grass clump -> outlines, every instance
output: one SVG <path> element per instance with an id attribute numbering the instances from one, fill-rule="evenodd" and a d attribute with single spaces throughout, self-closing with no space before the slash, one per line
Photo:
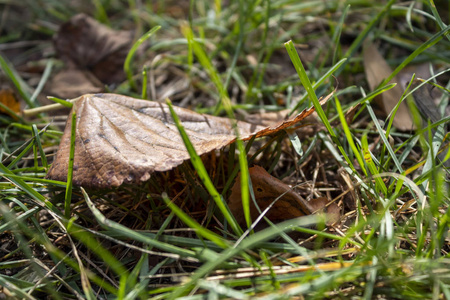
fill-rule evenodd
<path id="1" fill-rule="evenodd" d="M 136 42 L 125 63 L 126 76 L 121 82 L 101 86 L 102 90 L 172 103 L 206 113 L 251 121 L 256 113 L 288 110 L 290 115 L 314 104 L 318 118 L 308 119 L 296 132 L 233 144 L 227 149 L 198 157 L 182 127 L 178 126 L 192 158 L 173 171 L 155 174 L 142 186 L 125 186 L 110 190 L 88 190 L 45 177 L 61 138 L 64 113 L 53 115 L 45 111 L 31 118 L 6 110 L 0 117 L 0 295 L 29 299 L 100 298 L 141 299 L 207 298 L 329 298 L 436 299 L 449 298 L 449 212 L 446 129 L 449 92 L 449 32 L 448 3 L 402 3 L 393 0 L 380 3 L 373 1 L 350 3 L 343 1 L 228 1 L 152 2 L 94 1 L 91 8 L 47 0 L 45 9 L 30 1 L 0 4 L 6 21 L 0 23 L 0 81 L 17 93 L 20 102 L 30 108 L 43 105 L 52 77 L 66 67 L 54 54 L 51 39 L 60 24 L 79 12 L 86 12 L 112 29 L 132 29 Z M 246 227 L 237 223 L 226 204 L 233 183 L 240 170 L 243 203 L 250 203 L 254 197 L 247 168 L 253 164 L 260 165 L 276 177 L 291 185 L 306 200 L 325 196 L 341 207 L 341 220 L 329 225 L 315 215 L 288 220 L 256 231 L 246 229 L 253 223 L 245 207 Z M 376 99 L 394 87 L 391 81 L 396 76 L 409 77 L 401 101 L 409 103 L 417 129 L 399 132 L 392 124 L 398 107 L 387 117 L 381 113 Z M 363 41 L 374 39 L 395 71 L 371 92 L 365 80 L 361 51 Z M 412 81 L 424 63 L 431 79 L 422 86 L 432 86 L 430 97 L 437 98 L 438 118 L 421 122 L 424 112 L 417 97 L 421 89 Z M 25 11 L 29 24 L 17 24 L 18 11 Z M 322 107 L 318 100 L 332 92 L 334 96 Z M 256 118 L 262 123 L 270 114 L 259 114 Z M 86 92 L 80 85 L 79 95 Z"/>

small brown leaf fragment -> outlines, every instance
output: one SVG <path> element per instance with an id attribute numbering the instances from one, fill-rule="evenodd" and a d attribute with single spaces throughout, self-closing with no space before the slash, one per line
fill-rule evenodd
<path id="1" fill-rule="evenodd" d="M 359 103 L 354 106 L 353 106 L 349 109 L 345 115 L 345 117 L 347 124 L 352 124 L 354 117 L 356 113 L 360 108 L 361 107 L 361 103 Z"/>
<path id="2" fill-rule="evenodd" d="M 116 31 L 98 22 L 94 19 L 84 14 L 78 14 L 73 17 L 66 23 L 61 26 L 54 39 L 55 49 L 59 56 L 73 68 L 86 69 L 90 71 L 101 81 L 106 84 L 118 83 L 125 79 L 125 75 L 123 71 L 123 64 L 128 52 L 132 45 L 133 37 L 131 32 L 123 31 Z"/>
<path id="3" fill-rule="evenodd" d="M 74 104 L 71 115 L 75 110 L 77 116 L 73 178 L 73 184 L 80 186 L 109 188 L 119 186 L 123 183 L 140 183 L 149 179 L 151 173 L 171 170 L 190 158 L 176 126 L 175 126 L 167 106 L 158 102 L 147 101 L 114 94 L 89 94 L 80 97 Z M 183 108 L 174 108 L 198 154 L 201 155 L 225 147 L 236 140 L 231 119 L 199 114 Z M 312 113 L 315 109 L 309 108 L 293 118 L 271 127 L 264 127 L 240 121 L 237 122 L 241 139 L 248 140 L 254 136 L 260 137 L 276 133 L 295 124 Z M 71 125 L 70 115 L 55 160 L 46 177 L 66 182 L 70 149 Z"/>
<path id="4" fill-rule="evenodd" d="M 366 76 L 369 86 L 372 91 L 376 89 L 380 83 L 393 72 L 374 44 L 366 41 L 364 44 L 364 50 L 363 59 Z M 390 83 L 397 83 L 397 85 L 376 97 L 375 100 L 383 109 L 385 114 L 388 115 L 394 108 L 400 100 L 404 89 L 401 85 L 397 77 L 394 77 Z M 393 125 L 399 129 L 404 131 L 411 130 L 415 128 L 413 121 L 408 108 L 405 102 L 402 102 L 399 107 L 394 118 Z"/>
<path id="5" fill-rule="evenodd" d="M 321 197 L 319 198 L 313 199 L 309 202 L 311 206 L 312 206 L 314 210 L 313 213 L 317 213 L 318 212 L 327 214 L 327 223 L 328 225 L 332 224 L 336 222 L 340 219 L 340 208 L 336 203 L 332 202 L 330 204 L 330 201 L 325 197 Z"/>
<path id="6" fill-rule="evenodd" d="M 361 103 L 357 103 L 357 104 L 351 107 L 345 114 L 345 118 L 346 122 L 348 125 L 352 124 L 354 117 L 356 113 L 360 108 L 361 107 Z M 332 126 L 337 126 L 341 124 L 340 120 L 336 120 L 331 123 Z"/>
<path id="7" fill-rule="evenodd" d="M 250 176 L 256 201 L 261 211 L 263 211 L 276 199 L 280 197 L 269 210 L 265 216 L 273 222 L 279 222 L 285 220 L 303 216 L 311 214 L 317 211 L 325 211 L 331 214 L 329 221 L 335 221 L 339 219 L 340 211 L 339 207 L 335 203 L 331 203 L 327 208 L 328 200 L 324 197 L 313 200 L 309 202 L 300 197 L 292 188 L 278 179 L 272 176 L 265 170 L 261 167 L 255 166 L 249 169 Z M 238 175 L 235 183 L 232 188 L 228 203 L 230 210 L 239 224 L 244 225 L 245 221 L 241 197 L 241 192 L 240 175 Z M 250 202 L 250 214 L 253 221 L 260 215 L 252 200 Z"/>
<path id="8" fill-rule="evenodd" d="M 280 111 L 274 112 L 266 112 L 249 114 L 245 113 L 244 117 L 247 122 L 264 126 L 268 126 L 280 121 L 281 120 L 287 120 L 291 111 L 290 109 L 285 109 Z"/>
<path id="9" fill-rule="evenodd" d="M 21 107 L 20 103 L 17 99 L 14 94 L 13 90 L 8 88 L 3 88 L 5 89 L 0 89 L 0 101 L 4 106 L 8 108 L 13 112 L 20 115 Z M 0 107 L 0 113 L 4 113 L 10 115 L 10 114 L 7 110 Z M 14 117 L 14 114 L 10 116 Z"/>
<path id="10" fill-rule="evenodd" d="M 416 202 L 416 200 L 415 199 L 411 199 L 413 200 L 406 201 L 401 207 L 396 210 L 394 214 L 394 218 L 396 218 L 401 214 L 405 212 L 413 206 Z"/>
<path id="11" fill-rule="evenodd" d="M 269 135 L 285 129 L 294 125 L 298 123 L 313 114 L 315 111 L 314 107 L 311 107 L 311 108 L 303 110 L 302 112 L 294 116 L 289 119 L 286 119 L 277 123 L 277 124 L 270 126 L 267 127 L 259 131 L 255 134 L 256 137 L 260 137 Z M 332 92 L 324 98 L 319 101 L 319 103 L 323 106 L 331 97 L 334 93 L 335 92 Z"/>

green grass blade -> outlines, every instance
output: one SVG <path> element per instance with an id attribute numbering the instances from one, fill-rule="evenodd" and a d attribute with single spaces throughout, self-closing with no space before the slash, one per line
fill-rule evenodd
<path id="1" fill-rule="evenodd" d="M 51 73 L 54 62 L 54 60 L 53 59 L 49 59 L 38 85 L 30 98 L 30 102 L 34 103 L 35 105 L 37 97 L 40 94 L 49 78 Z"/>
<path id="2" fill-rule="evenodd" d="M 413 1 L 408 8 L 406 16 L 406 21 L 411 32 L 415 32 L 414 31 L 412 24 L 411 19 L 412 12 L 415 4 Z"/>
<path id="3" fill-rule="evenodd" d="M 47 239 L 46 239 L 41 235 L 36 235 L 36 232 L 31 230 L 26 223 L 18 222 L 16 216 L 5 210 L 1 212 L 8 222 L 12 222 L 26 235 L 31 238 L 35 238 L 38 243 L 42 245 L 47 252 L 61 260 L 77 272 L 81 272 L 80 271 L 78 264 L 70 258 L 61 250 L 55 246 Z M 116 294 L 116 289 L 93 273 L 87 270 L 87 275 L 94 283 L 103 288 L 107 291 L 111 293 Z M 0 202 L 0 208 L 3 206 Z"/>
<path id="4" fill-rule="evenodd" d="M 39 183 L 43 185 L 49 185 L 57 187 L 64 187 L 64 189 L 67 185 L 67 183 L 65 182 L 53 180 L 39 178 L 13 174 L 0 172 L 0 176 L 4 176 L 9 178 L 18 179 L 22 180 L 26 182 Z"/>
<path id="5" fill-rule="evenodd" d="M 373 110 L 370 104 L 367 100 L 366 103 L 366 107 L 370 115 L 383 142 L 384 148 L 385 146 L 387 150 L 396 167 L 399 170 L 400 174 L 404 172 L 402 167 L 395 154 L 395 153 L 387 139 L 386 135 L 380 125 L 374 111 Z M 392 114 L 391 119 L 395 118 Z"/>
<path id="6" fill-rule="evenodd" d="M 36 300 L 38 299 L 30 295 L 25 291 L 24 290 L 13 283 L 11 281 L 8 277 L 10 276 L 8 276 L 0 275 L 0 286 L 1 286 L 7 289 L 14 294 L 11 295 L 14 297 L 20 297 L 20 299 L 25 299 Z"/>
<path id="7" fill-rule="evenodd" d="M 336 99 L 336 108 L 339 115 L 339 118 L 345 134 L 347 142 L 348 142 L 359 164 L 361 169 L 366 176 L 368 175 L 364 162 L 364 161 L 361 155 L 360 149 L 357 148 L 347 123 L 339 101 L 340 100 Z"/>
<path id="8" fill-rule="evenodd" d="M 39 207 L 33 207 L 35 208 L 23 210 L 26 211 L 19 216 L 16 217 L 16 218 L 18 222 L 22 222 L 29 218 L 34 216 L 41 208 Z M 0 232 L 3 232 L 7 230 L 10 230 L 11 228 L 14 224 L 14 222 L 7 222 L 1 225 L 0 226 Z"/>
<path id="9" fill-rule="evenodd" d="M 135 90 L 137 89 L 136 84 L 133 78 L 133 76 L 131 68 L 131 62 L 134 56 L 140 45 L 146 41 L 148 39 L 157 31 L 162 27 L 160 26 L 155 26 L 150 30 L 146 33 L 134 43 L 127 56 L 124 63 L 124 70 L 131 88 Z"/>
<path id="10" fill-rule="evenodd" d="M 373 154 L 370 152 L 368 142 L 367 133 L 364 133 L 361 140 L 361 145 L 364 156 L 364 160 L 371 174 L 374 175 L 379 174 L 379 172 L 373 160 Z M 385 184 L 382 180 L 381 178 L 377 177 L 375 179 L 377 192 L 382 191 L 383 195 L 387 195 L 387 188 Z"/>
<path id="11" fill-rule="evenodd" d="M 17 155 L 15 159 L 14 159 L 8 164 L 7 168 L 9 169 L 13 169 L 22 158 L 26 155 L 27 155 L 28 151 L 33 147 L 34 143 L 33 144 L 33 139 L 28 140 L 30 141 L 25 142 L 22 146 L 26 145 L 24 149 Z M 21 149 L 19 148 L 14 151 L 13 154 L 17 151 Z M 7 160 L 6 158 L 5 161 Z"/>
<path id="12" fill-rule="evenodd" d="M 244 37 L 244 19 L 246 18 L 243 6 L 244 6 L 243 1 L 238 1 L 239 9 L 238 8 L 239 14 L 238 21 L 239 22 L 235 23 L 235 27 L 238 32 L 238 41 L 234 50 L 234 53 L 232 61 L 228 69 L 227 74 L 224 85 L 224 87 L 225 91 L 228 87 L 233 73 L 234 73 L 237 61 L 240 54 L 243 43 Z M 219 1 L 215 1 L 219 3 L 221 2 Z"/>
<path id="13" fill-rule="evenodd" d="M 315 82 L 312 87 L 314 91 L 317 88 L 327 80 L 327 79 L 333 75 L 333 73 L 337 71 L 347 60 L 345 57 L 344 59 L 342 59 L 331 67 L 328 71 Z M 308 93 L 306 93 L 301 99 L 297 105 L 292 109 L 291 114 L 298 109 L 299 106 L 303 103 L 303 99 L 307 96 L 308 96 Z M 295 55 L 294 52 L 293 55 Z"/>
<path id="14" fill-rule="evenodd" d="M 81 190 L 85 200 L 97 221 L 104 227 L 127 237 L 141 242 L 152 246 L 161 250 L 180 255 L 180 256 L 185 257 L 195 257 L 195 252 L 177 247 L 167 243 L 160 242 L 153 237 L 148 237 L 113 221 L 107 219 L 95 206 L 85 191 L 81 187 Z"/>
<path id="15" fill-rule="evenodd" d="M 177 127 L 185 145 L 188 152 L 190 156 L 192 164 L 196 170 L 200 178 L 216 204 L 219 209 L 236 234 L 241 234 L 242 232 L 232 215 L 230 213 L 222 197 L 218 192 L 210 178 L 206 169 L 203 163 L 198 155 L 189 138 L 180 120 L 174 110 L 170 100 L 167 99 L 166 102 L 170 110 L 173 119 Z"/>
<path id="16" fill-rule="evenodd" d="M 338 23 L 335 29 L 335 31 L 332 38 L 333 44 L 336 45 L 334 49 L 333 57 L 332 61 L 334 65 L 335 64 L 338 58 L 339 48 L 339 42 L 344 25 L 344 22 L 347 16 L 348 12 L 350 8 L 350 4 L 348 4 L 343 11 Z"/>
<path id="17" fill-rule="evenodd" d="M 22 123 L 26 123 L 25 119 L 20 115 L 16 113 L 16 112 L 6 105 L 0 102 L 0 108 L 6 112 L 16 120 L 18 120 Z"/>
<path id="18" fill-rule="evenodd" d="M 256 245 L 277 235 L 281 232 L 288 230 L 294 226 L 298 226 L 302 227 L 317 223 L 318 220 L 316 216 L 308 216 L 286 221 L 285 221 L 267 229 L 265 229 L 246 238 L 236 247 L 226 249 L 221 254 L 219 259 L 203 265 L 190 277 L 189 281 L 182 286 L 178 288 L 170 295 L 170 299 L 175 299 L 180 296 L 181 296 L 196 283 L 200 279 L 215 269 L 219 265 L 243 251 L 247 249 L 250 249 Z"/>
<path id="19" fill-rule="evenodd" d="M 73 102 L 71 101 L 69 101 L 55 97 L 49 96 L 47 98 L 50 100 L 62 105 L 62 106 L 70 108 L 74 107 L 73 106 Z"/>
<path id="20" fill-rule="evenodd" d="M 211 61 L 205 51 L 195 39 L 192 31 L 190 27 L 185 27 L 185 31 L 184 33 L 187 40 L 188 38 L 188 45 L 192 45 L 192 50 L 195 55 L 202 66 L 206 71 L 210 77 L 217 89 L 220 97 L 219 101 L 216 106 L 216 114 L 219 112 L 222 105 L 226 105 L 228 103 L 222 103 L 224 98 L 228 98 L 227 92 L 223 84 L 217 71 L 212 64 Z"/>
<path id="21" fill-rule="evenodd" d="M 372 18 L 365 28 L 361 32 L 353 42 L 345 54 L 344 53 L 344 58 L 351 58 L 361 46 L 364 40 L 375 27 L 376 24 L 379 23 L 386 13 L 390 10 L 392 6 L 397 0 L 390 0 L 380 11 L 374 18 Z M 339 70 L 337 70 L 335 75 L 338 76 L 343 70 L 345 66 L 349 61 L 348 59 L 345 64 L 343 64 Z M 385 81 L 388 82 L 390 81 Z"/>
<path id="22" fill-rule="evenodd" d="M 12 67 L 8 61 L 0 54 L 0 66 L 12 82 L 18 91 L 20 95 L 29 107 L 34 108 L 36 104 L 32 102 L 28 91 L 30 90 L 30 89 L 23 80 Z"/>
<path id="23" fill-rule="evenodd" d="M 45 153 L 43 148 L 38 130 L 35 124 L 32 125 L 33 135 L 35 139 L 35 142 L 37 145 L 41 159 L 42 164 L 45 170 L 46 169 L 48 168 L 48 165 Z"/>
<path id="24" fill-rule="evenodd" d="M 150 69 L 146 66 L 144 66 L 142 73 L 142 89 L 141 98 L 144 99 L 148 99 L 148 69 Z"/>
<path id="25" fill-rule="evenodd" d="M 445 24 L 442 20 L 434 2 L 434 0 L 428 0 L 428 3 L 431 9 L 432 13 L 435 18 L 436 21 L 441 29 L 441 30 L 445 29 L 446 25 Z M 444 34 L 450 41 L 450 36 L 448 32 Z"/>
<path id="26" fill-rule="evenodd" d="M 129 276 L 127 269 L 123 266 L 121 262 L 115 258 L 113 254 L 101 245 L 101 243 L 97 240 L 88 232 L 84 230 L 77 226 L 73 226 L 71 222 L 67 226 L 67 232 L 81 242 L 91 251 L 99 258 L 103 260 L 109 268 L 119 276 L 125 278 Z"/>
<path id="27" fill-rule="evenodd" d="M 38 204 L 42 205 L 42 203 L 52 211 L 58 214 L 59 212 L 55 206 L 46 198 L 35 190 L 19 177 L 14 176 L 15 178 L 8 176 L 11 175 L 9 174 L 14 175 L 12 172 L 1 163 L 0 164 L 0 170 L 3 174 L 4 177 L 6 177 L 15 185 L 20 189 L 24 191 L 35 200 Z"/>
<path id="28" fill-rule="evenodd" d="M 216 106 L 215 113 L 218 114 L 223 106 L 228 116 L 231 120 L 235 119 L 230 100 L 226 88 L 229 79 L 226 80 L 226 85 L 223 84 L 217 71 L 212 64 L 207 54 L 195 39 L 192 31 L 190 27 L 184 25 L 183 32 L 188 41 L 189 51 L 193 50 L 201 65 L 205 68 L 218 91 L 220 96 L 220 100 Z M 241 172 L 241 183 L 242 189 L 241 193 L 245 219 L 248 226 L 251 224 L 249 208 L 249 197 L 248 182 L 249 178 L 248 171 L 248 166 L 245 149 L 243 143 L 239 138 L 239 131 L 236 124 L 233 120 L 233 128 L 238 139 L 236 143 L 239 153 L 239 161 Z M 222 209 L 220 204 L 219 208 L 229 223 L 232 218 L 234 222 L 230 223 L 235 233 L 242 232 L 235 222 L 234 218 L 227 216 L 229 215 L 228 210 Z M 240 50 L 238 47 L 232 63 L 232 67 L 235 64 Z M 217 205 L 217 199 L 213 197 Z M 231 68 L 229 72 L 233 72 Z M 217 191 L 214 192 L 212 188 L 213 193 L 217 193 Z M 199 170 L 196 171 L 200 174 Z M 203 168 L 200 165 L 199 168 Z"/>
<path id="29" fill-rule="evenodd" d="M 242 205 L 244 213 L 244 217 L 246 222 L 247 228 L 251 228 L 250 227 L 252 223 L 250 212 L 250 191 L 250 184 L 249 186 L 250 177 L 248 168 L 247 153 L 246 149 L 245 149 L 241 140 L 239 140 L 236 142 L 238 149 L 239 161 L 240 171 L 241 195 Z"/>
<path id="30" fill-rule="evenodd" d="M 298 54 L 292 41 L 290 41 L 284 44 L 292 62 L 302 83 L 311 99 L 318 115 L 321 120 L 327 129 L 333 140 L 337 145 L 341 153 L 353 171 L 354 169 L 353 165 L 352 163 L 342 146 L 336 134 L 332 128 L 330 123 L 323 110 L 319 102 L 312 86 L 304 68 L 300 58 Z M 339 63 L 343 64 L 344 60 Z"/>
<path id="31" fill-rule="evenodd" d="M 70 212 L 70 207 L 72 196 L 73 175 L 74 157 L 75 148 L 76 132 L 77 115 L 75 110 L 72 110 L 71 123 L 71 134 L 70 147 L 69 160 L 68 167 L 67 182 L 65 197 L 64 214 L 66 218 L 70 218 L 71 210 Z"/>
<path id="32" fill-rule="evenodd" d="M 110 22 L 108 16 L 102 3 L 101 0 L 93 0 L 92 3 L 94 4 L 95 8 L 95 18 L 102 23 L 108 25 L 110 25 Z"/>
<path id="33" fill-rule="evenodd" d="M 165 193 L 162 196 L 165 203 L 178 217 L 182 221 L 189 227 L 195 229 L 196 233 L 205 238 L 215 243 L 219 246 L 225 249 L 231 245 L 218 235 L 207 229 L 203 227 L 197 222 L 182 211 L 179 207 L 172 203 L 170 199 L 169 199 Z"/>
<path id="34" fill-rule="evenodd" d="M 317 113 L 330 134 L 334 137 L 337 137 L 333 130 L 322 108 L 316 95 L 313 87 L 307 75 L 303 65 L 295 47 L 292 41 L 288 41 L 285 45 L 290 58 L 304 87 L 306 90 L 315 108 Z"/>
<path id="35" fill-rule="evenodd" d="M 450 29 L 450 25 L 443 29 L 439 32 L 433 35 L 431 38 L 421 45 L 412 53 L 393 71 L 390 76 L 383 81 L 381 85 L 383 85 L 389 82 L 403 69 L 415 58 L 420 54 L 437 43 L 442 39 L 442 36 L 448 33 Z"/>

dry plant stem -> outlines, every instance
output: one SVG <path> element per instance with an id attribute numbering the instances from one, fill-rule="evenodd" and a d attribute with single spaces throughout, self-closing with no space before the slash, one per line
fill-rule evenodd
<path id="1" fill-rule="evenodd" d="M 318 174 L 320 166 L 318 160 L 316 163 L 316 166 L 313 173 L 313 177 L 310 188 L 310 195 L 308 196 L 309 200 L 313 199 L 313 198 L 315 194 L 318 198 L 320 196 L 316 194 L 318 193 L 317 192 L 315 187 L 316 185 Z"/>
<path id="2" fill-rule="evenodd" d="M 324 166 L 324 162 L 323 164 L 320 158 L 320 157 L 316 151 L 313 151 L 314 155 L 319 163 L 320 167 L 320 171 L 324 182 L 327 187 L 328 185 L 328 180 L 326 174 L 326 172 Z M 327 199 L 332 199 L 331 194 L 329 190 L 326 191 Z"/>
<path id="3" fill-rule="evenodd" d="M 79 255 L 90 265 L 100 273 L 98 274 L 100 274 L 110 282 L 114 287 L 119 288 L 119 287 L 118 283 L 105 273 L 105 271 L 100 267 L 95 264 L 88 256 L 81 252 L 79 252 Z M 108 268 L 106 271 L 107 271 L 110 269 Z"/>
<path id="4" fill-rule="evenodd" d="M 60 264 L 64 261 L 63 260 L 59 261 L 52 269 L 50 269 L 44 264 L 40 261 L 39 260 L 35 260 L 36 263 L 41 267 L 47 271 L 46 275 L 36 282 L 35 286 L 28 292 L 29 295 L 33 294 L 32 293 L 38 285 L 40 285 L 43 280 L 49 276 L 53 276 L 57 279 L 60 280 L 63 285 L 76 296 L 76 298 L 80 300 L 85 299 L 74 289 L 62 278 L 55 272 Z M 68 258 L 69 254 L 67 254 Z"/>
<path id="5" fill-rule="evenodd" d="M 77 249 L 78 249 L 74 243 L 70 235 L 68 233 L 67 237 L 71 246 L 72 247 L 74 256 L 77 261 L 80 268 L 80 277 L 82 282 L 83 290 L 90 289 L 92 289 L 90 285 L 89 279 L 87 278 L 85 268 L 83 263 L 82 260 L 81 260 Z"/>
<path id="6" fill-rule="evenodd" d="M 207 277 L 206 280 L 212 281 L 223 280 L 237 279 L 267 276 L 271 274 L 277 274 L 277 275 L 294 273 L 320 269 L 329 271 L 350 266 L 354 263 L 351 262 L 345 263 L 334 262 L 328 263 L 318 264 L 314 266 L 304 266 L 292 267 L 286 268 L 282 266 L 273 266 L 270 268 L 267 267 L 263 268 L 243 268 L 235 273 L 228 274 L 224 275 L 219 275 Z"/>
<path id="7" fill-rule="evenodd" d="M 55 104 L 51 104 L 35 108 L 23 110 L 23 115 L 26 117 L 33 116 L 41 113 L 53 111 L 64 108 L 66 107 L 61 104 L 57 103 L 53 103 Z M 73 103 L 82 97 L 78 97 L 67 101 Z"/>
<path id="8" fill-rule="evenodd" d="M 151 255 L 155 256 L 159 256 L 167 258 L 171 258 L 177 260 L 182 260 L 187 261 L 193 263 L 198 263 L 199 261 L 198 259 L 190 257 L 183 257 L 177 254 L 173 254 L 164 252 L 159 252 L 146 249 L 116 239 L 108 236 L 108 235 L 97 232 L 93 230 L 87 229 L 87 231 L 94 235 L 112 242 L 126 247 L 130 249 Z M 166 233 L 179 232 L 183 232 L 192 231 L 192 228 L 182 228 L 184 229 L 168 230 L 163 231 Z M 150 230 L 145 232 L 157 233 L 161 230 L 153 230 L 155 231 Z"/>

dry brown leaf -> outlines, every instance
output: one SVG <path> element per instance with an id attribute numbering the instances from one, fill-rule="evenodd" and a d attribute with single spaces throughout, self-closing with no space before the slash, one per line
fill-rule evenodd
<path id="1" fill-rule="evenodd" d="M 20 114 L 21 108 L 20 102 L 17 99 L 14 94 L 13 90 L 12 90 L 8 88 L 3 88 L 5 89 L 0 89 L 0 103 L 1 103 L 12 111 L 17 114 Z M 11 114 L 9 112 L 1 107 L 0 108 L 0 113 L 4 113 L 9 115 Z"/>
<path id="2" fill-rule="evenodd" d="M 261 211 L 265 210 L 274 200 L 283 195 L 280 199 L 278 199 L 265 215 L 271 222 L 279 222 L 285 220 L 303 216 L 311 214 L 317 211 L 326 210 L 329 215 L 329 222 L 333 222 L 338 220 L 340 215 L 340 210 L 336 203 L 332 203 L 327 206 L 330 201 L 323 197 L 307 201 L 299 196 L 292 188 L 278 179 L 272 176 L 264 169 L 258 166 L 255 166 L 249 169 L 249 173 L 252 183 L 255 199 Z M 244 225 L 245 221 L 241 198 L 241 193 L 240 174 L 231 190 L 232 191 L 228 203 L 231 212 L 235 217 L 239 224 Z M 251 200 L 250 207 L 250 214 L 253 221 L 260 215 L 253 202 Z"/>
<path id="3" fill-rule="evenodd" d="M 168 107 L 164 104 L 113 94 L 89 94 L 81 97 L 75 102 L 67 123 L 56 158 L 47 176 L 52 179 L 66 181 L 67 179 L 71 131 L 71 116 L 74 110 L 77 114 L 76 139 L 73 176 L 73 183 L 80 186 L 93 187 L 116 187 L 124 183 L 138 183 L 148 180 L 152 172 L 167 171 L 179 165 L 190 158 L 169 112 Z M 231 119 L 223 118 L 199 114 L 176 106 L 175 110 L 183 124 L 198 154 L 201 155 L 222 148 L 236 140 L 233 132 Z M 243 122 L 237 123 L 243 140 L 248 140 L 253 136 L 260 137 L 275 133 L 297 123 L 312 113 L 314 109 L 310 108 L 290 119 L 271 127 L 264 127 Z"/>
<path id="4" fill-rule="evenodd" d="M 415 102 L 418 109 L 424 118 L 431 121 L 431 123 L 436 123 L 441 119 L 441 115 L 439 109 L 435 103 L 433 98 L 431 94 L 431 90 L 432 86 L 430 85 L 423 85 L 413 93 L 413 98 Z M 411 89 L 414 89 L 423 83 L 421 80 L 415 79 L 411 85 Z"/>
<path id="5" fill-rule="evenodd" d="M 250 123 L 259 125 L 266 126 L 270 125 L 281 120 L 285 120 L 289 117 L 291 110 L 289 109 L 285 109 L 280 111 L 274 112 L 269 112 L 255 113 L 251 114 L 245 113 L 244 116 L 245 120 Z"/>
<path id="6" fill-rule="evenodd" d="M 435 103 L 433 97 L 431 93 L 432 85 L 425 84 L 418 88 L 413 94 L 413 98 L 416 106 L 424 118 L 426 122 L 430 121 L 431 123 L 435 123 L 442 119 L 441 114 L 438 107 Z M 437 131 L 437 129 L 432 129 L 433 136 L 439 132 L 438 136 L 444 134 L 449 130 L 446 126 L 442 131 Z M 415 79 L 411 85 L 411 89 L 417 88 L 422 82 L 421 80 Z M 446 150 L 437 154 L 437 157 L 442 161 L 444 161 L 446 156 Z M 446 168 L 450 168 L 450 160 L 448 160 L 443 163 Z"/>
<path id="7" fill-rule="evenodd" d="M 377 49 L 376 46 L 371 43 L 366 41 L 364 44 L 364 52 L 363 59 L 366 76 L 370 89 L 373 90 L 377 88 L 380 83 L 392 73 L 392 70 Z M 375 100 L 383 109 L 387 116 L 394 108 L 400 100 L 404 89 L 401 85 L 397 77 L 394 77 L 390 83 L 397 83 L 397 85 L 375 98 Z M 403 131 L 415 129 L 413 121 L 408 108 L 405 102 L 402 102 L 399 107 L 393 121 L 394 126 Z"/>
<path id="8" fill-rule="evenodd" d="M 69 99 L 74 98 L 80 95 L 80 93 L 97 93 L 102 92 L 103 88 L 101 83 L 98 82 L 98 79 L 91 77 L 94 77 L 90 72 L 77 69 L 69 69 L 61 71 L 54 76 L 47 85 L 46 92 L 50 95 L 65 99 Z"/>
<path id="9" fill-rule="evenodd" d="M 360 108 L 361 107 L 361 103 L 359 103 L 353 106 L 346 112 L 345 117 L 347 124 L 352 124 L 354 117 L 356 113 Z"/>
<path id="10" fill-rule="evenodd" d="M 70 19 L 67 23 L 63 24 L 56 35 L 54 41 L 56 51 L 60 57 L 68 63 L 73 68 L 86 69 L 90 71 L 102 82 L 108 84 L 117 83 L 125 79 L 125 75 L 123 71 L 123 64 L 130 48 L 132 45 L 133 37 L 131 32 L 123 31 L 115 31 L 101 24 L 94 19 L 84 14 L 78 14 Z"/>

